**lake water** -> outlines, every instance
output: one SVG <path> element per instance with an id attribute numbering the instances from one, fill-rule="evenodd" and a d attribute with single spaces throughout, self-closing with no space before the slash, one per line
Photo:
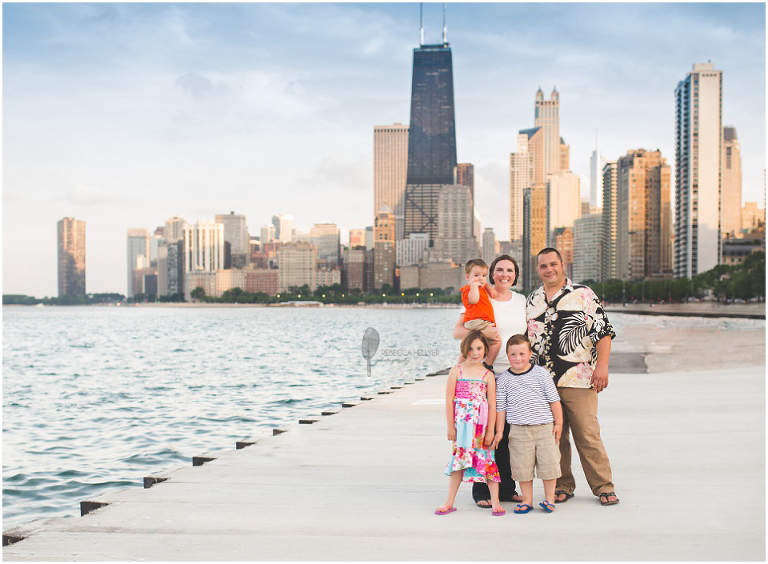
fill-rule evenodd
<path id="1" fill-rule="evenodd" d="M 458 343 L 450 337 L 459 309 L 192 307 L 3 307 L 3 529 L 42 517 L 79 515 L 79 502 L 114 488 L 143 486 L 142 477 L 191 464 L 191 457 L 206 452 L 233 449 L 236 440 L 271 434 L 272 428 L 296 423 L 300 417 L 319 414 L 322 410 L 450 366 L 457 357 Z M 625 314 L 610 314 L 618 333 L 624 323 L 673 328 L 694 325 L 719 330 L 765 328 L 765 321 L 632 316 Z M 368 377 L 360 343 L 368 326 L 376 329 L 381 339 Z"/>

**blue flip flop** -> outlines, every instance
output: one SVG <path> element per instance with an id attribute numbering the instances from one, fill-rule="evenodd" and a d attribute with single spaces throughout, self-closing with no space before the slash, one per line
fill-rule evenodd
<path id="1" fill-rule="evenodd" d="M 553 512 L 555 506 L 547 501 L 545 501 L 538 504 L 543 508 L 543 509 L 549 513 Z"/>
<path id="2" fill-rule="evenodd" d="M 526 504 L 518 504 L 514 510 L 514 513 L 519 514 L 524 514 L 529 512 L 534 508 L 530 505 Z"/>

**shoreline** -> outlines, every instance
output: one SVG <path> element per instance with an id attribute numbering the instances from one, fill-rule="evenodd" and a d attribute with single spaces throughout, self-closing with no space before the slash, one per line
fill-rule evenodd
<path id="1" fill-rule="evenodd" d="M 604 305 L 604 309 L 609 313 L 624 313 L 638 315 L 650 315 L 661 316 L 727 318 L 766 319 L 766 310 L 765 303 L 731 304 L 723 304 L 716 302 L 697 302 L 699 303 L 663 304 L 628 304 L 624 307 L 620 303 Z"/>
<path id="2" fill-rule="evenodd" d="M 698 302 L 700 303 L 660 304 L 628 304 L 624 306 L 614 303 L 604 305 L 605 310 L 610 313 L 624 313 L 637 315 L 724 318 L 766 319 L 766 303 L 728 304 L 721 304 L 717 302 Z M 306 308 L 383 309 L 461 309 L 461 304 L 412 304 L 344 304 L 309 302 L 270 304 L 218 303 L 159 302 L 151 303 L 125 304 L 101 304 L 66 306 L 55 306 L 47 305 L 38 307 L 83 307 L 166 308 Z M 4 307 L 37 307 L 39 305 L 3 304 Z"/>

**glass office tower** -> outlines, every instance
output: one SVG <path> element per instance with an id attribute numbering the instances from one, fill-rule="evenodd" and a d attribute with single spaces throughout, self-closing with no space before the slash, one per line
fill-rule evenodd
<path id="1" fill-rule="evenodd" d="M 413 233 L 428 233 L 431 247 L 437 234 L 438 199 L 443 185 L 454 183 L 454 172 L 457 164 L 452 66 L 452 53 L 446 42 L 441 45 L 422 45 L 414 50 L 410 123 L 408 146 L 408 164 L 405 197 L 405 221 L 404 238 Z"/>

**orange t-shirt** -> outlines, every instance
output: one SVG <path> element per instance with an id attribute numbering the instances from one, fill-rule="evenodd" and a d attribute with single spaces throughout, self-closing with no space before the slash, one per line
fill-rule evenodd
<path id="1" fill-rule="evenodd" d="M 460 289 L 463 304 L 466 310 L 464 314 L 464 323 L 472 320 L 479 319 L 489 321 L 495 324 L 495 319 L 493 309 L 488 295 L 484 287 L 478 288 L 479 292 L 479 301 L 475 304 L 471 304 L 468 299 L 468 294 L 470 290 L 470 285 L 465 285 Z"/>

